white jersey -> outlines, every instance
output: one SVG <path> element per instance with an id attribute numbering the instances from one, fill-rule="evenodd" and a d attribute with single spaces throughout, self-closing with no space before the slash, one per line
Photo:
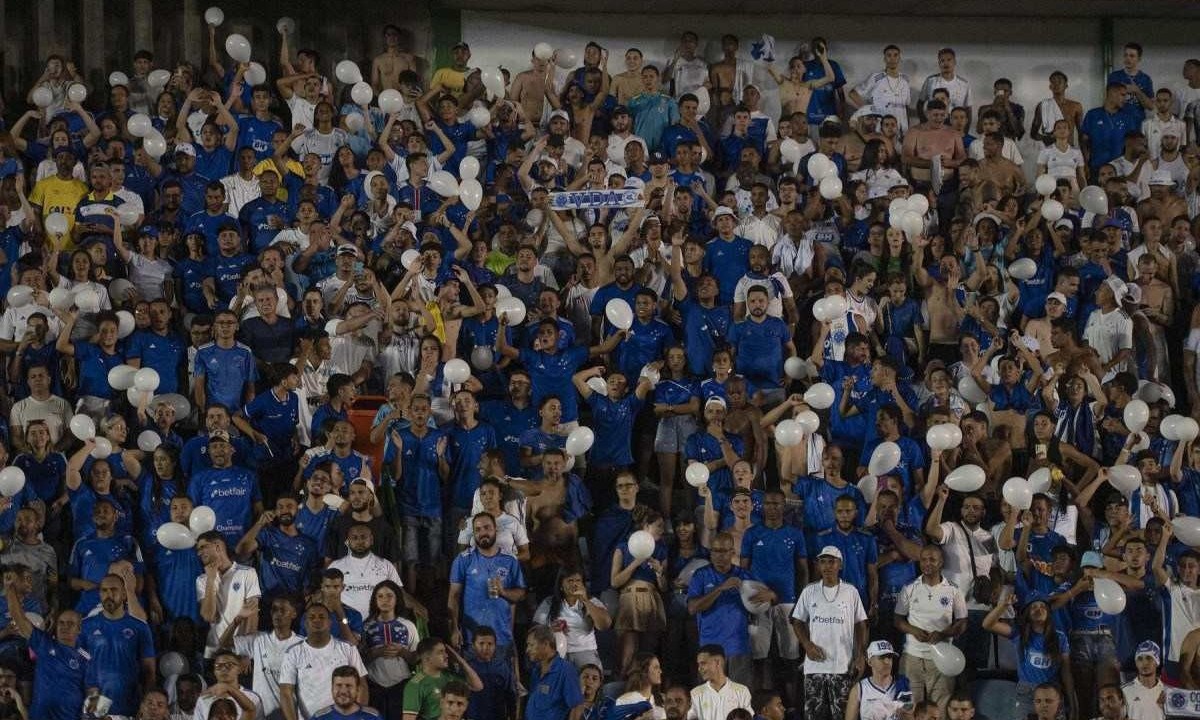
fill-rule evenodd
<path id="1" fill-rule="evenodd" d="M 948 92 L 950 100 L 948 111 L 958 107 L 970 108 L 971 104 L 970 87 L 969 81 L 957 75 L 949 79 L 944 78 L 939 74 L 934 74 L 927 77 L 923 85 L 919 98 L 922 106 L 931 100 L 934 92 L 939 89 L 944 89 Z"/>
<path id="2" fill-rule="evenodd" d="M 873 683 L 870 677 L 864 678 L 858 681 L 859 695 L 859 719 L 864 720 L 891 720 L 896 717 L 896 710 L 905 703 L 911 701 L 911 692 L 906 678 L 893 675 L 891 684 L 884 688 L 880 688 Z"/>
<path id="3" fill-rule="evenodd" d="M 1152 159 L 1157 160 L 1161 153 L 1162 137 L 1167 133 L 1173 134 L 1180 140 L 1180 148 L 1184 145 L 1186 134 L 1184 122 L 1179 118 L 1172 115 L 1165 119 L 1161 119 L 1156 113 L 1143 121 L 1141 129 L 1146 139 L 1147 149 Z"/>
<path id="4" fill-rule="evenodd" d="M 291 125 L 293 128 L 298 125 L 308 128 L 312 128 L 314 124 L 315 105 L 299 95 L 294 95 L 286 101 L 286 103 L 291 113 L 292 120 Z M 199 133 L 192 133 L 195 135 Z"/>
<path id="5" fill-rule="evenodd" d="M 518 548 L 529 544 L 530 540 L 524 523 L 507 512 L 503 512 L 496 520 L 497 525 L 495 542 L 501 553 L 517 556 Z M 475 543 L 471 523 L 467 522 L 459 532 L 457 540 L 458 544 L 475 548 Z"/>
<path id="6" fill-rule="evenodd" d="M 229 625 L 237 621 L 237 617 L 247 602 L 262 597 L 257 571 L 252 567 L 233 562 L 230 568 L 220 574 L 217 590 L 217 603 L 219 616 L 216 622 L 210 625 L 205 650 L 205 658 L 212 658 L 219 645 L 219 639 Z M 196 578 L 195 583 L 197 601 L 202 603 L 205 598 L 207 590 L 207 576 L 203 574 Z"/>
<path id="7" fill-rule="evenodd" d="M 192 720 L 209 720 L 211 707 L 217 698 L 214 696 L 208 696 L 203 694 L 198 698 L 191 717 Z M 252 690 L 242 687 L 239 688 L 242 692 L 254 705 L 256 709 L 256 717 L 266 717 L 265 710 L 260 696 Z"/>
<path id="8" fill-rule="evenodd" d="M 1156 683 L 1148 688 L 1136 678 L 1122 686 L 1122 692 L 1126 701 L 1128 720 L 1163 720 L 1164 714 L 1159 702 L 1164 693 L 1164 684 L 1156 678 Z"/>
<path id="9" fill-rule="evenodd" d="M 294 634 L 281 641 L 272 630 L 257 633 L 253 635 L 240 635 L 234 637 L 234 649 L 240 656 L 250 658 L 253 664 L 252 688 L 259 697 L 265 720 L 277 720 L 283 716 L 280 710 L 279 679 L 284 655 L 290 648 L 304 642 L 304 637 Z"/>
<path id="10" fill-rule="evenodd" d="M 1108 363 L 1122 350 L 1133 348 L 1133 324 L 1131 318 L 1118 308 L 1106 313 L 1098 309 L 1093 311 L 1087 321 L 1083 335 L 1089 346 L 1096 350 L 1101 363 Z M 1118 373 L 1130 369 L 1130 363 L 1126 361 L 1111 368 L 1101 381 L 1108 382 Z"/>
<path id="11" fill-rule="evenodd" d="M 869 76 L 853 88 L 865 102 L 870 104 L 881 115 L 893 115 L 898 121 L 902 132 L 908 129 L 908 109 L 911 99 L 911 86 L 908 76 L 902 73 L 894 78 L 882 70 Z"/>
<path id="12" fill-rule="evenodd" d="M 316 713 L 333 704 L 330 679 L 334 669 L 343 665 L 352 665 L 358 672 L 360 677 L 366 676 L 366 670 L 358 650 L 354 646 L 332 637 L 323 648 L 315 648 L 306 641 L 286 650 L 279 677 L 279 685 L 292 685 L 298 701 L 299 717 L 305 720 L 310 720 Z"/>
<path id="13" fill-rule="evenodd" d="M 319 173 L 319 178 L 322 183 L 327 182 L 334 161 L 334 157 L 339 148 L 347 144 L 348 137 L 344 130 L 335 127 L 328 133 L 324 133 L 312 127 L 293 141 L 291 147 L 303 161 L 304 156 L 311 153 L 317 155 L 321 162 L 321 169 Z"/>
<path id="14" fill-rule="evenodd" d="M 1166 654 L 1165 658 L 1167 662 L 1179 662 L 1182 643 L 1189 631 L 1200 625 L 1200 589 L 1187 587 L 1181 583 L 1172 580 L 1167 583 L 1169 602 L 1164 610 L 1168 613 L 1166 629 Z"/>
<path id="15" fill-rule="evenodd" d="M 401 587 L 404 586 L 393 563 L 373 553 L 369 553 L 362 558 L 358 558 L 349 553 L 343 557 L 330 563 L 329 568 L 340 570 L 344 576 L 344 586 L 341 598 L 344 604 L 356 610 L 365 617 L 369 614 L 371 594 L 376 586 L 384 580 L 391 580 Z"/>
<path id="16" fill-rule="evenodd" d="M 1047 168 L 1046 172 L 1056 179 L 1060 178 L 1068 179 L 1077 177 L 1077 169 L 1085 166 L 1081 151 L 1075 147 L 1069 147 L 1064 151 L 1059 149 L 1054 145 L 1040 149 L 1037 161 L 1038 166 L 1043 166 Z"/>
<path id="17" fill-rule="evenodd" d="M 809 637 L 812 643 L 823 649 L 826 659 L 819 661 L 808 659 L 804 661 L 804 674 L 844 674 L 849 672 L 854 650 L 855 627 L 858 622 L 866 622 L 867 618 L 857 588 L 842 581 L 834 588 L 826 587 L 821 580 L 804 588 L 794 607 L 792 618 L 807 624 Z"/>

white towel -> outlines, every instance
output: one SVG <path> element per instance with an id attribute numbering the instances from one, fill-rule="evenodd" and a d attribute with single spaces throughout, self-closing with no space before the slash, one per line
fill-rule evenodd
<path id="1" fill-rule="evenodd" d="M 1058 120 L 1064 119 L 1061 109 L 1056 101 L 1052 98 L 1047 98 L 1039 103 L 1040 114 L 1043 134 L 1048 135 L 1052 133 L 1054 125 Z"/>

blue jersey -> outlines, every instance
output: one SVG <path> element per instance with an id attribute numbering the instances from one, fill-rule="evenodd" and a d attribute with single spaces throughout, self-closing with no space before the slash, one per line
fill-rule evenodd
<path id="1" fill-rule="evenodd" d="M 502 553 L 489 557 L 484 555 L 477 549 L 468 549 L 459 554 L 453 561 L 450 573 L 450 582 L 462 587 L 461 604 L 463 614 L 462 623 L 469 639 L 476 627 L 489 626 L 497 633 L 497 646 L 511 646 L 514 641 L 512 634 L 512 604 L 502 597 L 490 597 L 488 583 L 491 578 L 498 578 L 504 589 L 525 588 L 526 584 L 520 563 L 514 556 Z"/>
<path id="2" fill-rule="evenodd" d="M 717 279 L 719 287 L 719 304 L 724 305 L 731 305 L 738 280 L 749 271 L 749 252 L 754 243 L 739 235 L 727 241 L 718 236 L 707 243 L 703 263 L 703 270 Z"/>
<path id="3" fill-rule="evenodd" d="M 779 318 L 767 316 L 760 322 L 749 319 L 733 324 L 727 339 L 736 352 L 736 370 L 750 382 L 749 391 L 779 388 L 783 372 L 784 355 L 787 344 L 791 339 L 791 332 L 787 324 Z"/>
<path id="4" fill-rule="evenodd" d="M 185 306 L 190 312 L 203 314 L 212 312 L 203 291 L 203 282 L 207 274 L 206 261 L 186 258 L 176 263 L 172 274 L 181 287 L 183 302 Z"/>
<path id="5" fill-rule="evenodd" d="M 536 408 L 546 396 L 555 395 L 560 399 L 562 406 L 561 422 L 566 424 L 578 420 L 577 392 L 573 384 L 573 376 L 589 357 L 589 349 L 581 347 L 572 347 L 554 354 L 526 349 L 520 350 L 520 360 L 531 376 L 533 397 L 531 402 Z"/>
<path id="6" fill-rule="evenodd" d="M 257 538 L 260 554 L 258 568 L 264 595 L 271 597 L 282 595 L 300 595 L 308 587 L 319 562 L 317 543 L 303 534 L 290 536 L 273 526 L 267 526 L 260 531 Z"/>
<path id="7" fill-rule="evenodd" d="M 793 483 L 793 493 L 803 499 L 804 517 L 804 530 L 810 541 L 809 549 L 813 551 L 816 533 L 835 527 L 834 511 L 837 500 L 844 496 L 850 497 L 856 504 L 859 510 L 854 522 L 857 526 L 864 520 L 867 510 L 867 504 L 862 494 L 855 485 L 847 483 L 844 487 L 838 488 L 822 477 L 810 476 L 802 476 Z"/>
<path id="8" fill-rule="evenodd" d="M 34 669 L 32 704 L 30 708 L 30 717 L 46 720 L 78 720 L 85 696 L 85 679 L 88 674 L 91 656 L 80 648 L 68 646 L 56 640 L 43 630 L 34 628 L 29 641 L 29 648 L 37 657 Z"/>
<path id="9" fill-rule="evenodd" d="M 133 532 L 133 514 L 130 506 L 123 497 L 113 493 L 101 495 L 97 494 L 86 481 L 77 490 L 68 490 L 68 497 L 71 510 L 73 535 L 78 538 L 94 533 L 95 529 L 92 518 L 93 510 L 96 500 L 100 497 L 105 498 L 113 503 L 117 510 L 117 519 L 116 530 L 117 534 L 128 534 Z"/>
<path id="10" fill-rule="evenodd" d="M 660 149 L 662 137 L 666 128 L 679 122 L 680 115 L 676 101 L 668 95 L 659 92 L 653 93 L 641 92 L 627 101 L 627 106 L 634 119 L 634 133 L 645 140 L 648 150 L 652 152 Z"/>
<path id="11" fill-rule="evenodd" d="M 1107 78 L 1107 83 L 1119 83 L 1123 85 L 1135 85 L 1149 98 L 1155 98 L 1155 92 L 1152 79 L 1148 74 L 1140 70 L 1131 76 L 1123 66 L 1110 72 Z M 1128 93 L 1122 109 L 1127 110 L 1141 118 L 1145 118 L 1145 111 L 1137 95 L 1133 93 Z"/>
<path id="12" fill-rule="evenodd" d="M 234 299 L 242 282 L 245 271 L 254 265 L 256 261 L 254 256 L 242 253 L 231 256 L 227 256 L 215 254 L 207 258 L 205 276 L 214 279 L 216 296 L 222 305 L 227 305 Z"/>
<path id="13" fill-rule="evenodd" d="M 755 523 L 743 535 L 739 557 L 750 560 L 750 568 L 778 596 L 777 603 L 793 604 L 798 596 L 795 570 L 797 561 L 802 561 L 807 557 L 806 542 L 801 529 L 785 524 L 776 529 Z"/>
<path id="14" fill-rule="evenodd" d="M 328 421 L 349 420 L 348 408 L 344 407 L 338 410 L 327 402 L 320 405 L 313 413 L 310 428 L 310 432 L 311 436 L 315 437 L 319 435 L 322 426 Z"/>
<path id="15" fill-rule="evenodd" d="M 576 668 L 569 662 L 556 654 L 551 661 L 549 670 L 543 673 L 541 663 L 531 663 L 529 682 L 530 691 L 524 713 L 525 720 L 566 720 L 573 709 L 582 704 L 583 698 Z"/>
<path id="16" fill-rule="evenodd" d="M 26 486 L 32 489 L 37 498 L 49 505 L 61 495 L 67 464 L 66 456 L 59 452 L 51 452 L 43 460 L 39 460 L 31 453 L 24 453 L 17 455 L 12 464 L 24 472 L 26 480 Z"/>
<path id="17" fill-rule="evenodd" d="M 1129 105 L 1124 105 L 1114 113 L 1108 112 L 1104 106 L 1091 109 L 1085 115 L 1079 132 L 1088 138 L 1090 149 L 1089 167 L 1093 174 L 1102 166 L 1121 156 L 1124 152 L 1125 136 L 1132 132 L 1139 132 L 1143 114 Z"/>
<path id="18" fill-rule="evenodd" d="M 870 609 L 868 591 L 868 566 L 876 565 L 878 561 L 878 546 L 874 536 L 864 531 L 856 529 L 846 533 L 835 527 L 818 533 L 814 547 L 819 549 L 831 545 L 840 549 L 844 559 L 841 578 L 843 582 L 853 585 L 858 589 L 864 608 Z"/>
<path id="19" fill-rule="evenodd" d="M 231 547 L 235 546 L 253 522 L 254 504 L 261 502 L 260 488 L 255 475 L 245 468 L 230 467 L 226 468 L 210 468 L 194 475 L 189 485 L 188 493 L 196 506 L 203 505 L 210 507 L 216 515 L 216 529 L 224 535 Z"/>
<path id="20" fill-rule="evenodd" d="M 205 256 L 211 259 L 219 255 L 218 235 L 220 226 L 228 222 L 236 222 L 236 218 L 223 212 L 213 215 L 206 209 L 190 214 L 184 223 L 183 234 L 199 233 L 205 237 Z"/>
<path id="21" fill-rule="evenodd" d="M 1010 637 L 1016 645 L 1018 658 L 1018 681 L 1032 685 L 1049 682 L 1058 682 L 1062 658 L 1069 654 L 1069 641 L 1067 635 L 1061 630 L 1055 630 L 1058 646 L 1056 654 L 1047 653 L 1045 634 L 1031 631 L 1029 643 L 1022 643 L 1019 625 L 1012 623 Z"/>
<path id="22" fill-rule="evenodd" d="M 627 289 L 620 288 L 614 281 L 598 288 L 593 295 L 589 305 L 589 314 L 596 316 L 604 316 L 608 302 L 614 299 L 624 299 L 633 309 L 636 301 L 636 293 L 644 287 L 635 283 Z"/>
<path id="23" fill-rule="evenodd" d="M 508 401 L 486 401 L 481 405 L 480 417 L 495 429 L 499 449 L 504 453 L 505 468 L 511 472 L 516 472 L 519 467 L 519 439 L 525 431 L 538 426 L 538 417 L 536 406 L 531 403 L 525 408 L 518 408 Z"/>
<path id="24" fill-rule="evenodd" d="M 206 399 L 208 403 L 220 403 L 229 408 L 241 407 L 243 394 L 247 384 L 251 384 L 257 380 L 257 372 L 254 358 L 249 348 L 239 342 L 230 348 L 223 348 L 209 342 L 198 349 L 194 362 L 194 371 L 197 381 L 205 383 Z"/>
<path id="25" fill-rule="evenodd" d="M 129 561 L 133 566 L 135 574 L 140 575 L 142 571 L 142 558 L 136 542 L 131 535 L 115 535 L 105 538 L 91 535 L 77 540 L 72 549 L 70 557 L 70 572 L 72 577 L 95 583 L 96 587 L 81 592 L 76 608 L 81 615 L 86 616 L 100 604 L 99 583 L 109 572 L 110 566 L 114 563 L 123 560 Z"/>
<path id="26" fill-rule="evenodd" d="M 739 590 L 732 587 L 721 592 L 709 609 L 696 615 L 700 645 L 719 644 L 725 649 L 726 656 L 745 655 L 750 653 L 748 614 L 742 602 Z M 699 569 L 693 574 L 688 586 L 687 599 L 691 601 L 706 596 L 731 577 L 747 580 L 756 579 L 754 575 L 735 565 L 731 567 L 728 573 L 721 573 L 712 564 Z"/>
<path id="27" fill-rule="evenodd" d="M 712 371 L 712 356 L 718 346 L 724 342 L 733 323 L 731 310 L 728 304 L 705 308 L 697 302 L 688 298 L 677 304 L 682 320 L 682 333 L 690 372 L 698 376 L 703 376 Z"/>
<path id="28" fill-rule="evenodd" d="M 297 530 L 314 542 L 323 558 L 327 553 L 326 542 L 328 525 L 339 515 L 338 511 L 326 505 L 322 505 L 321 510 L 313 512 L 306 503 L 301 504 L 294 521 Z M 380 541 L 377 537 L 376 542 Z"/>
<path id="29" fill-rule="evenodd" d="M 880 604 L 887 607 L 894 607 L 897 597 L 901 590 L 919 577 L 916 563 L 903 556 L 879 524 L 870 530 L 875 538 L 879 555 L 884 555 L 894 550 L 900 554 L 895 560 L 878 567 L 879 588 L 878 592 Z M 918 527 L 897 521 L 896 530 L 905 538 L 918 544 L 922 544 L 922 537 Z"/>
<path id="30" fill-rule="evenodd" d="M 236 118 L 239 130 L 237 142 L 237 147 L 239 151 L 243 148 L 248 147 L 252 148 L 258 161 L 269 159 L 274 153 L 273 137 L 274 133 L 283 129 L 279 122 L 272 118 L 261 120 L 252 115 L 243 115 Z"/>
<path id="31" fill-rule="evenodd" d="M 496 434 L 492 426 L 479 421 L 473 429 L 467 429 L 456 423 L 448 429 L 447 455 L 450 466 L 450 481 L 452 485 L 452 502 L 454 507 L 461 510 L 470 510 L 476 489 L 482 478 L 479 469 L 480 461 L 486 451 L 496 446 Z"/>
<path id="32" fill-rule="evenodd" d="M 212 468 L 211 460 L 207 452 L 208 437 L 206 433 L 192 438 L 185 442 L 180 456 L 180 466 L 184 477 L 190 477 L 198 472 Z M 231 437 L 230 441 L 233 451 L 232 463 L 236 466 L 249 467 L 249 461 L 253 453 L 253 443 L 247 438 L 241 436 Z"/>
<path id="33" fill-rule="evenodd" d="M 633 464 L 631 441 L 634 422 L 644 404 L 631 392 L 615 402 L 605 395 L 594 392 L 587 399 L 592 412 L 591 424 L 595 432 L 595 441 L 589 455 L 589 462 L 597 467 L 612 466 L 627 466 Z"/>
<path id="34" fill-rule="evenodd" d="M 204 148 L 201 143 L 192 143 L 196 152 L 195 171 L 203 175 L 214 178 L 223 178 L 232 171 L 234 163 L 234 154 L 224 144 L 220 144 L 210 150 Z"/>
<path id="35" fill-rule="evenodd" d="M 909 437 L 902 435 L 894 441 L 901 450 L 901 459 L 895 468 L 886 474 L 900 477 L 904 487 L 906 496 L 911 496 L 914 490 L 913 484 L 914 480 L 913 474 L 925 467 L 925 461 L 924 452 L 921 445 Z M 869 461 L 874 451 L 884 440 L 877 438 L 864 444 L 860 457 L 860 462 Z"/>
<path id="36" fill-rule="evenodd" d="M 440 119 L 435 119 L 436 122 L 453 147 L 454 152 L 444 165 L 456 176 L 458 166 L 466 154 L 468 142 L 474 137 L 476 130 L 470 122 L 456 122 L 450 125 L 446 124 Z M 427 138 L 431 155 L 435 157 L 443 153 L 447 148 L 442 141 L 441 135 L 429 131 Z"/>
<path id="37" fill-rule="evenodd" d="M 810 125 L 819 125 L 828 117 L 832 116 L 836 117 L 838 111 L 837 106 L 838 90 L 846 84 L 846 79 L 841 67 L 837 62 L 830 60 L 829 64 L 834 76 L 832 81 L 822 86 L 811 89 L 810 99 L 806 110 L 807 120 Z M 819 80 L 825 77 L 825 71 L 822 64 L 818 59 L 804 61 L 804 72 L 802 76 L 803 81 Z"/>
<path id="38" fill-rule="evenodd" d="M 696 461 L 708 463 L 724 458 L 719 441 L 706 431 L 698 431 L 689 436 L 685 442 L 684 454 L 687 461 Z M 725 498 L 731 493 L 733 486 L 732 470 L 728 467 L 722 467 L 709 473 L 708 488 L 714 495 L 714 504 L 721 498 Z M 737 456 L 744 456 L 744 443 L 741 437 L 736 435 L 725 435 Z"/>
<path id="39" fill-rule="evenodd" d="M 286 391 L 282 400 L 277 397 L 276 390 L 272 390 L 256 395 L 241 411 L 254 428 L 266 435 L 271 454 L 275 457 L 286 457 L 293 453 L 293 441 L 300 422 L 299 399 L 295 392 Z"/>
<path id="40" fill-rule="evenodd" d="M 79 642 L 80 648 L 91 656 L 85 677 L 86 687 L 97 687 L 101 694 L 113 700 L 109 714 L 133 716 L 137 711 L 141 699 L 138 692 L 142 671 L 142 660 L 155 660 L 154 642 L 150 627 L 144 622 L 126 614 L 115 620 L 100 613 L 83 619 Z"/>
<path id="41" fill-rule="evenodd" d="M 420 439 L 413 433 L 411 427 L 399 431 L 402 441 L 402 477 L 397 479 L 397 494 L 402 515 L 409 517 L 438 517 L 442 516 L 441 481 L 438 472 L 437 444 L 444 434 L 439 430 L 430 430 Z M 395 456 L 395 445 L 390 445 L 384 459 L 390 468 Z"/>
<path id="42" fill-rule="evenodd" d="M 124 354 L 118 350 L 110 355 L 97 345 L 87 341 L 79 340 L 73 342 L 74 353 L 79 371 L 79 395 L 85 395 L 108 399 L 113 399 L 113 391 L 108 382 L 109 371 L 125 362 Z"/>
<path id="43" fill-rule="evenodd" d="M 167 620 L 186 616 L 198 624 L 202 623 L 197 599 L 195 582 L 198 577 L 204 574 L 204 569 L 195 550 L 191 548 L 180 550 L 172 550 L 156 544 L 154 554 L 153 571 L 157 586 L 157 592 Z"/>
<path id="44" fill-rule="evenodd" d="M 285 228 L 292 220 L 290 209 L 287 204 L 280 200 L 271 200 L 259 197 L 244 204 L 239 213 L 239 220 L 251 251 L 256 254 L 269 246 L 280 230 L 271 226 L 271 217 L 277 217 Z"/>
<path id="45" fill-rule="evenodd" d="M 1065 538 L 1056 532 L 1051 530 L 1043 534 L 1031 533 L 1029 541 L 1028 554 L 1032 566 L 1030 582 L 1033 589 L 1045 593 L 1050 593 L 1055 589 L 1056 583 L 1053 578 L 1052 563 L 1052 555 L 1053 549 L 1059 546 L 1068 544 Z"/>
<path id="46" fill-rule="evenodd" d="M 631 384 L 635 383 L 643 367 L 653 361 L 661 359 L 670 345 L 675 341 L 674 334 L 669 325 L 656 317 L 645 323 L 635 317 L 627 337 L 619 343 L 616 352 L 618 367 Z"/>
<path id="47" fill-rule="evenodd" d="M 155 394 L 179 393 L 180 389 L 179 379 L 180 371 L 186 364 L 187 347 L 182 337 L 169 332 L 165 336 L 148 329 L 135 331 L 126 342 L 125 355 L 127 359 L 140 359 L 140 367 L 153 369 L 158 373 L 160 381 Z"/>

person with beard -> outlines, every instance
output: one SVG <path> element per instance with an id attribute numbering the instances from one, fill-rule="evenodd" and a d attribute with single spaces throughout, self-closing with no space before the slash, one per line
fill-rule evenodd
<path id="1" fill-rule="evenodd" d="M 212 530 L 199 535 L 196 540 L 196 552 L 204 569 L 204 573 L 195 579 L 196 599 L 200 605 L 200 616 L 209 626 L 204 656 L 211 659 L 219 645 L 219 639 L 229 624 L 234 623 L 245 608 L 252 613 L 251 630 L 256 628 L 257 610 L 261 593 L 258 576 L 254 568 L 233 562 L 229 557 L 225 538 L 220 531 Z"/>
<path id="2" fill-rule="evenodd" d="M 274 511 L 264 511 L 256 522 L 237 544 L 235 554 L 238 558 L 248 562 L 255 551 L 259 551 L 259 569 L 264 597 L 269 599 L 283 595 L 301 594 L 313 581 L 320 562 L 320 556 L 315 542 L 299 532 L 294 523 L 300 502 L 294 494 L 285 493 L 276 498 Z"/>
<path id="3" fill-rule="evenodd" d="M 37 654 L 38 660 L 34 667 L 32 703 L 28 717 L 50 720 L 76 720 L 83 702 L 85 679 L 91 658 L 77 647 L 80 625 L 80 615 L 72 610 L 65 610 L 58 615 L 54 636 L 40 628 L 25 611 L 24 604 L 15 584 L 9 584 L 4 588 L 8 615 L 15 633 L 26 640 L 30 650 Z"/>
<path id="4" fill-rule="evenodd" d="M 252 717 L 265 718 L 261 699 L 254 691 L 241 686 L 239 678 L 241 663 L 240 657 L 233 650 L 223 649 L 217 651 L 213 659 L 213 677 L 215 682 L 207 687 L 200 695 L 193 712 L 193 720 L 209 720 L 212 709 L 222 698 L 229 698 L 235 701 L 244 713 L 248 710 L 253 713 Z"/>
<path id="5" fill-rule="evenodd" d="M 112 700 L 109 715 L 132 715 L 136 710 L 140 687 L 149 688 L 154 685 L 156 676 L 156 657 L 152 633 L 135 595 L 130 593 L 129 583 L 119 575 L 109 574 L 102 579 L 99 587 L 101 610 L 82 621 L 78 649 L 91 658 L 85 678 L 89 708 L 102 696 Z M 57 678 L 50 695 L 60 692 Z M 60 638 L 63 645 L 67 639 Z M 78 714 L 77 703 L 74 712 Z"/>
<path id="6" fill-rule="evenodd" d="M 343 507 L 343 511 L 335 515 L 330 522 L 326 531 L 325 548 L 325 557 L 330 560 L 336 560 L 347 555 L 346 539 L 351 528 L 362 523 L 370 528 L 374 540 L 373 547 L 378 550 L 381 557 L 392 559 L 399 558 L 398 539 L 390 521 L 383 516 L 376 496 L 374 484 L 369 479 L 360 477 L 352 480 L 349 486 L 347 503 Z"/>
<path id="7" fill-rule="evenodd" d="M 277 597 L 272 601 L 270 610 L 271 630 L 243 634 L 242 629 L 247 626 L 248 614 L 243 614 L 225 630 L 220 640 L 222 650 L 233 649 L 238 656 L 251 659 L 253 666 L 252 689 L 259 699 L 262 716 L 265 720 L 280 720 L 283 716 L 280 706 L 280 696 L 278 680 L 284 653 L 294 646 L 304 642 L 304 638 L 294 633 L 292 627 L 297 615 L 297 603 L 293 597 Z"/>
<path id="8" fill-rule="evenodd" d="M 48 589 L 53 589 L 57 584 L 57 555 L 54 548 L 42 536 L 43 525 L 40 512 L 33 507 L 25 507 L 17 511 L 14 523 L 14 534 L 12 539 L 4 545 L 3 552 L 0 552 L 0 565 L 20 564 L 30 569 L 32 582 L 31 595 L 44 603 L 49 601 Z"/>
<path id="9" fill-rule="evenodd" d="M 258 481 L 254 473 L 245 468 L 232 466 L 233 449 L 228 433 L 224 431 L 210 431 L 208 439 L 208 454 L 212 467 L 193 475 L 188 490 L 188 495 L 197 506 L 203 505 L 212 508 L 216 517 L 216 525 L 227 542 L 236 544 L 251 523 L 251 517 L 262 513 L 263 509 Z"/>
<path id="10" fill-rule="evenodd" d="M 503 467 L 520 468 L 519 438 L 526 431 L 538 426 L 538 411 L 531 401 L 532 384 L 529 373 L 522 369 L 514 369 L 509 375 L 507 390 L 509 396 L 500 400 L 489 400 L 482 403 L 480 414 L 482 420 L 492 426 L 496 432 L 499 447 L 495 452 L 503 453 Z"/>
<path id="11" fill-rule="evenodd" d="M 370 526 L 365 524 L 357 524 L 348 530 L 346 542 L 349 553 L 329 565 L 329 569 L 336 569 L 342 571 L 345 583 L 342 598 L 343 603 L 365 616 L 369 613 L 371 595 L 375 587 L 381 582 L 389 580 L 402 587 L 402 582 L 394 563 L 372 552 L 373 544 L 373 536 Z"/>
<path id="12" fill-rule="evenodd" d="M 291 458 L 295 456 L 299 447 L 297 433 L 300 420 L 299 397 L 295 391 L 300 387 L 301 376 L 299 368 L 286 362 L 271 363 L 266 371 L 271 383 L 269 391 L 257 395 L 232 417 L 232 421 L 241 433 L 255 441 L 254 455 L 257 461 L 254 467 L 260 471 L 264 479 L 273 478 L 273 482 L 266 483 L 269 495 L 276 494 L 286 486 L 286 478 L 291 475 L 272 472 L 279 469 L 285 473 L 295 465 Z"/>
<path id="13" fill-rule="evenodd" d="M 747 319 L 732 325 L 727 339 L 734 350 L 737 361 L 736 370 L 747 378 L 754 394 L 769 393 L 782 400 L 781 378 L 783 378 L 783 360 L 796 354 L 789 327 L 782 319 L 768 315 L 767 311 L 770 303 L 770 294 L 763 285 L 754 285 L 747 289 L 745 302 L 748 313 Z"/>
<path id="14" fill-rule="evenodd" d="M 495 630 L 499 655 L 505 656 L 514 646 L 513 628 L 513 605 L 521 602 L 526 596 L 525 578 L 520 564 L 516 557 L 501 552 L 496 542 L 496 519 L 486 512 L 474 516 L 471 523 L 476 547 L 464 551 L 455 558 L 451 567 L 448 609 L 451 643 L 459 648 L 477 626 L 487 626 Z"/>
<path id="15" fill-rule="evenodd" d="M 338 475 L 338 466 L 331 460 L 326 459 L 316 463 L 304 485 L 304 500 L 297 510 L 295 522 L 297 530 L 317 543 L 318 550 L 324 557 L 329 554 L 330 548 L 323 546 L 330 524 L 342 515 L 338 511 L 324 503 L 325 495 L 331 493 L 341 494 L 341 488 L 344 476 Z"/>
<path id="16" fill-rule="evenodd" d="M 380 716 L 375 711 L 359 702 L 359 682 L 357 669 L 353 666 L 345 665 L 334 669 L 331 678 L 331 693 L 333 704 L 323 711 L 312 716 L 312 720 L 373 720 Z"/>
<path id="17" fill-rule="evenodd" d="M 211 433 L 219 431 L 230 433 L 231 419 L 229 409 L 223 405 L 214 402 L 209 404 L 205 410 L 204 419 L 204 427 L 200 433 L 185 442 L 179 460 L 183 476 L 189 478 L 198 473 L 212 467 L 211 459 L 208 454 L 208 440 Z M 232 465 L 247 466 L 253 450 L 252 442 L 248 438 L 231 436 L 230 441 L 232 448 Z"/>
<path id="18" fill-rule="evenodd" d="M 114 564 L 123 562 L 129 563 L 136 575 L 141 575 L 143 570 L 141 552 L 132 536 L 117 531 L 117 510 L 115 504 L 107 498 L 98 498 L 92 509 L 94 532 L 78 540 L 73 547 L 70 559 L 70 588 L 81 593 L 75 609 L 82 615 L 90 614 L 100 602 L 98 590 L 100 581 L 107 575 Z"/>

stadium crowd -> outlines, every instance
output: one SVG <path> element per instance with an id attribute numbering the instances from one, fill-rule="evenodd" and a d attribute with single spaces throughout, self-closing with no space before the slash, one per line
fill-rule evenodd
<path id="1" fill-rule="evenodd" d="M 390 720 L 973 720 L 1148 720 L 1200 716 L 1200 401 L 1196 357 L 1200 349 L 1200 60 L 1188 60 L 1179 81 L 1140 71 L 1143 47 L 1128 43 L 1097 107 L 1070 98 L 1069 77 L 1054 71 L 1036 108 L 1015 104 L 1010 80 L 973 88 L 946 47 L 921 84 L 900 71 L 903 48 L 885 46 L 880 71 L 847 79 L 823 37 L 777 59 L 769 37 L 746 53 L 730 35 L 712 64 L 688 31 L 665 66 L 646 63 L 640 50 L 531 48 L 529 69 L 476 68 L 466 42 L 449 49 L 452 63 L 425 77 L 392 25 L 368 71 L 294 44 L 287 21 L 272 76 L 210 8 L 206 64 L 140 52 L 103 87 L 87 87 L 70 59 L 54 55 L 0 138 L 0 352 L 4 353 L 0 469 L 0 720 L 386 718 Z M 782 109 L 770 115 L 747 67 L 768 65 Z"/>

